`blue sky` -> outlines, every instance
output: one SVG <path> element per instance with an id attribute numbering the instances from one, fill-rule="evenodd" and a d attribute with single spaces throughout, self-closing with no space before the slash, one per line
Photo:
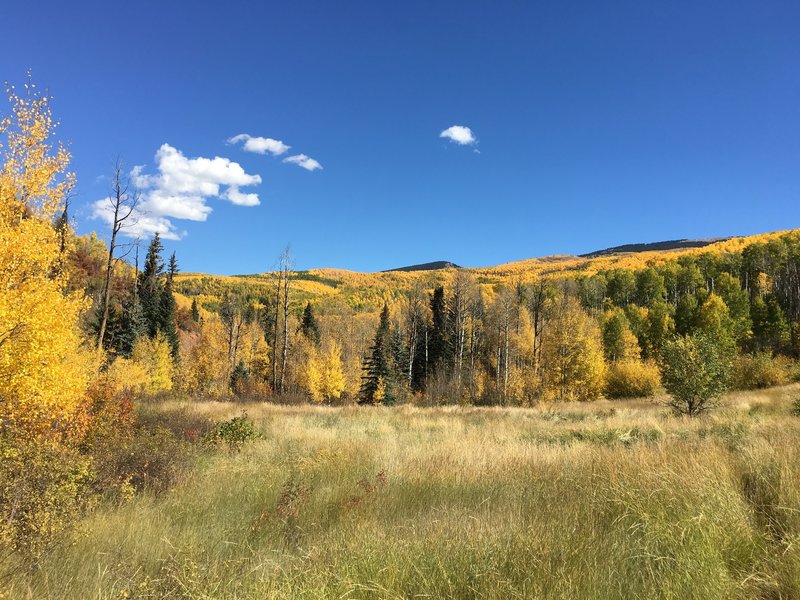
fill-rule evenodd
<path id="1" fill-rule="evenodd" d="M 62 138 L 69 141 L 79 182 L 74 213 L 79 233 L 107 227 L 92 216 L 94 203 L 107 194 L 107 176 L 116 155 L 138 171 L 149 206 L 146 223 L 168 221 L 175 240 L 166 240 L 184 270 L 231 274 L 267 271 L 288 242 L 300 268 L 331 267 L 370 271 L 434 260 L 449 260 L 467 266 L 490 265 L 534 256 L 584 252 L 618 244 L 680 238 L 751 234 L 800 226 L 800 4 L 796 2 L 415 2 L 308 2 L 152 2 L 120 3 L 8 2 L 3 6 L 4 41 L 0 67 L 2 78 L 21 85 L 27 70 L 53 95 Z M 477 141 L 462 145 L 439 134 L 454 125 L 469 127 Z M 281 141 L 290 148 L 284 152 L 272 142 L 250 141 L 259 154 L 227 141 L 239 134 Z M 318 162 L 321 168 L 307 169 L 283 160 L 301 154 Z"/>

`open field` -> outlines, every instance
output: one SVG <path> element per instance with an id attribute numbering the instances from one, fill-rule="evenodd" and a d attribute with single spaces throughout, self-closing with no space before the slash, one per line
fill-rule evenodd
<path id="1" fill-rule="evenodd" d="M 145 493 L 122 505 L 98 508 L 81 526 L 72 543 L 51 553 L 33 574 L 12 577 L 8 594 L 11 598 L 615 598 L 791 598 L 800 595 L 800 418 L 791 415 L 790 403 L 800 386 L 729 395 L 725 406 L 708 418 L 690 420 L 672 417 L 660 407 L 644 401 L 559 405 L 541 409 L 290 407 L 249 404 L 167 402 L 142 406 L 143 418 L 171 425 L 236 416 L 244 407 L 264 436 L 240 451 L 199 452 L 194 468 L 175 488 L 160 496 Z"/>

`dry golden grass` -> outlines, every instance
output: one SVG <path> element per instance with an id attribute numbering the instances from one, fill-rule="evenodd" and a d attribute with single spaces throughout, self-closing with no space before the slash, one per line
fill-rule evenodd
<path id="1" fill-rule="evenodd" d="M 32 574 L 12 580 L 12 598 L 414 598 L 791 598 L 800 595 L 800 418 L 790 415 L 790 403 L 800 386 L 729 395 L 723 408 L 708 417 L 693 420 L 671 416 L 660 404 L 644 400 L 542 406 L 532 409 L 468 408 L 375 408 L 167 402 L 142 406 L 145 416 L 175 426 L 205 417 L 221 421 L 246 411 L 265 436 L 238 452 L 217 451 L 204 457 L 189 478 L 165 496 L 144 495 L 123 506 L 106 506 L 90 517 L 72 544 L 56 551 Z"/>

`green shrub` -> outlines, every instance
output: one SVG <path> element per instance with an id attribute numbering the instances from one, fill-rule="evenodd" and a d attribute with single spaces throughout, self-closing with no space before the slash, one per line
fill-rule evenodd
<path id="1" fill-rule="evenodd" d="M 208 440 L 213 443 L 225 443 L 233 450 L 240 450 L 245 443 L 261 437 L 261 433 L 257 431 L 252 420 L 251 420 L 244 411 L 241 416 L 217 423 L 207 436 Z"/>
<path id="2" fill-rule="evenodd" d="M 790 378 L 788 366 L 780 357 L 774 359 L 770 352 L 761 352 L 756 354 L 741 356 L 735 361 L 733 387 L 737 389 L 760 389 L 788 383 Z"/>
<path id="3" fill-rule="evenodd" d="M 660 374 L 657 366 L 653 362 L 630 361 L 612 363 L 607 371 L 605 393 L 608 398 L 624 398 L 647 397 L 655 395 L 660 385 Z"/>
<path id="4" fill-rule="evenodd" d="M 61 533 L 65 530 L 94 503 L 95 497 L 92 491 L 90 461 L 76 451 L 54 442 L 42 441 L 20 442 L 0 435 L 0 556 L 12 551 L 28 559 L 36 560 L 46 550 L 55 543 Z"/>
<path id="5" fill-rule="evenodd" d="M 792 415 L 796 416 L 800 416 L 800 393 L 793 398 L 790 410 Z"/>
<path id="6" fill-rule="evenodd" d="M 729 386 L 733 368 L 735 348 L 731 339 L 703 333 L 698 333 L 668 341 L 663 346 L 659 365 L 664 386 L 671 397 L 669 405 L 675 413 L 696 416 L 714 407 L 719 399 Z"/>

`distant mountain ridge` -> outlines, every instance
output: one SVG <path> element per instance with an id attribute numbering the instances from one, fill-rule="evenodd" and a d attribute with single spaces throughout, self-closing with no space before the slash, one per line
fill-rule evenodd
<path id="1" fill-rule="evenodd" d="M 619 254 L 655 251 L 666 251 L 679 249 L 700 248 L 731 239 L 735 236 L 699 239 L 686 239 L 670 240 L 655 242 L 626 244 L 607 248 L 583 254 L 576 255 L 580 258 L 585 258 L 589 259 Z M 463 267 L 449 261 L 433 261 L 424 263 L 384 270 L 383 273 L 402 272 L 431 271 L 454 268 L 459 269 Z M 541 257 L 537 260 L 544 261 L 555 261 L 569 259 L 569 255 Z"/>
<path id="2" fill-rule="evenodd" d="M 579 255 L 580 258 L 594 258 L 624 253 L 633 253 L 651 251 L 662 251 L 686 248 L 701 248 L 719 242 L 730 240 L 733 237 L 718 237 L 720 238 L 670 240 L 658 242 L 627 244 L 608 248 Z"/>
<path id="3" fill-rule="evenodd" d="M 462 268 L 458 265 L 448 261 L 435 261 L 433 262 L 424 263 L 386 270 L 381 272 L 403 272 L 426 271 L 455 268 L 458 269 Z"/>

